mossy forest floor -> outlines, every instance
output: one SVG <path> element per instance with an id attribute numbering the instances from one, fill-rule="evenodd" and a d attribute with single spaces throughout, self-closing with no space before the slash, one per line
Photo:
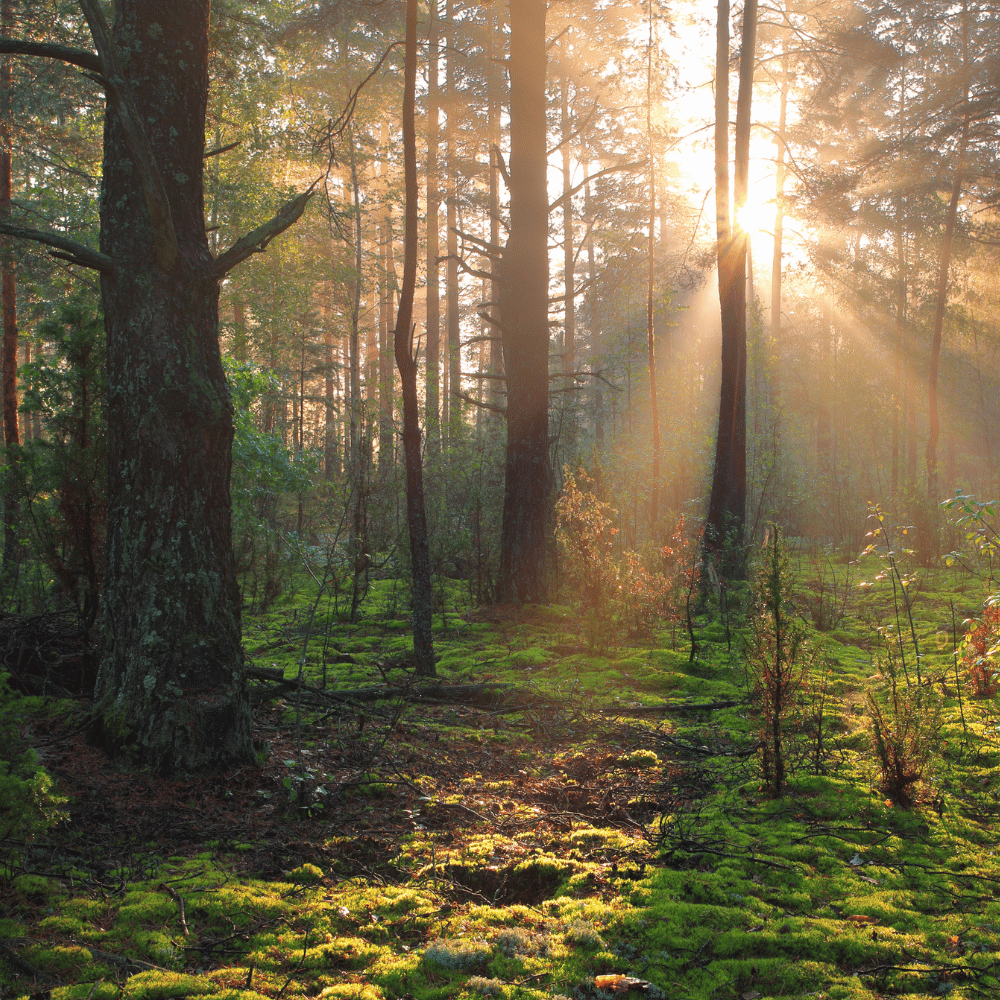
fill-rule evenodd
<path id="1" fill-rule="evenodd" d="M 890 582 L 831 558 L 795 559 L 797 616 L 816 624 L 801 711 L 790 719 L 791 773 L 786 796 L 773 802 L 762 793 L 754 704 L 742 664 L 740 622 L 719 613 L 697 621 L 698 655 L 692 663 L 681 626 L 603 651 L 588 648 L 582 622 L 569 606 L 468 612 L 454 582 L 434 623 L 443 684 L 511 684 L 511 690 L 484 689 L 470 702 L 337 699 L 328 693 L 407 682 L 399 663 L 410 643 L 397 583 L 377 581 L 355 626 L 305 590 L 245 624 L 246 646 L 256 665 L 295 677 L 304 660 L 303 685 L 260 684 L 257 731 L 271 746 L 265 765 L 215 779 L 169 783 L 111 766 L 83 740 L 80 705 L 34 699 L 26 734 L 68 798 L 69 820 L 33 843 L 0 893 L 0 996 L 85 1000 L 203 997 L 470 1000 L 481 997 L 602 1000 L 616 995 L 686 998 L 1000 997 L 1000 715 L 996 701 L 959 698 L 953 632 L 982 605 L 982 588 L 954 570 L 922 570 L 909 582 L 915 628 L 897 617 Z M 913 809 L 898 808 L 881 792 L 865 716 L 864 693 L 877 680 L 900 629 L 920 646 L 923 677 L 944 708 L 939 746 Z M 824 698 L 824 744 L 818 753 L 812 717 Z"/>

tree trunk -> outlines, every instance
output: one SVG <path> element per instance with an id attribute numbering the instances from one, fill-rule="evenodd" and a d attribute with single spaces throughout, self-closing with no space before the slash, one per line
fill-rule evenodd
<path id="1" fill-rule="evenodd" d="M 169 201 L 178 251 L 174 260 L 165 255 L 160 224 L 150 222 L 148 200 L 121 114 L 110 100 L 106 113 L 101 204 L 101 250 L 118 264 L 115 275 L 101 275 L 108 344 L 109 501 L 105 587 L 102 597 L 103 656 L 96 687 L 102 741 L 161 773 L 206 771 L 252 760 L 251 718 L 240 632 L 240 605 L 231 540 L 230 478 L 233 413 L 218 346 L 218 279 L 208 246 L 203 209 L 203 160 L 208 72 L 209 0 L 176 0 L 167 19 L 157 0 L 118 0 L 113 40 Z"/>
<path id="2" fill-rule="evenodd" d="M 938 397 L 938 378 L 945 312 L 947 304 L 950 261 L 964 176 L 970 117 L 968 109 L 969 89 L 967 64 L 968 52 L 968 5 L 966 1 L 962 10 L 963 68 L 965 78 L 962 97 L 964 114 L 953 182 L 942 243 L 935 315 L 929 362 L 928 391 L 929 431 L 925 454 L 926 459 L 928 499 L 932 504 L 939 499 L 937 448 L 940 432 Z"/>
<path id="3" fill-rule="evenodd" d="M 334 386 L 335 372 L 334 337 L 328 310 L 324 310 L 323 320 L 324 356 L 324 478 L 330 482 L 338 471 L 338 445 Z"/>
<path id="4" fill-rule="evenodd" d="M 427 211 L 426 254 L 426 357 L 425 394 L 426 424 L 429 442 L 433 448 L 440 438 L 440 387 L 439 383 L 440 355 L 440 308 L 439 285 L 439 222 L 438 159 L 440 98 L 438 76 L 438 0 L 429 0 L 428 51 L 428 142 L 426 188 Z"/>
<path id="5" fill-rule="evenodd" d="M 545 540 L 549 509 L 550 476 L 548 450 L 548 215 L 547 192 L 545 0 L 510 0 L 511 43 L 509 64 L 511 92 L 510 136 L 511 140 L 510 172 L 511 184 L 510 233 L 502 260 L 501 313 L 504 362 L 508 389 L 505 482 L 498 591 L 501 601 L 544 601 L 547 589 Z"/>
<path id="6" fill-rule="evenodd" d="M 395 274 L 391 207 L 388 200 L 388 162 L 383 166 L 386 174 L 383 195 L 385 200 L 382 231 L 382 261 L 381 274 L 383 285 L 381 301 L 385 317 L 384 327 L 380 328 L 379 380 L 378 385 L 379 407 L 379 450 L 378 463 L 380 471 L 386 472 L 392 464 L 394 429 L 393 419 L 394 411 L 394 393 L 392 369 L 392 354 L 389 342 L 392 308 L 394 304 Z"/>
<path id="7" fill-rule="evenodd" d="M 2 286 L 3 339 L 0 351 L 0 391 L 6 464 L 13 470 L 17 463 L 19 443 L 17 386 L 17 362 L 18 330 L 15 274 L 12 238 L 3 236 L 0 240 L 0 279 Z M 0 64 L 0 202 L 0 221 L 10 221 L 12 205 L 13 84 L 11 60 L 8 55 Z M 19 549 L 17 539 L 18 506 L 15 475 L 11 475 L 3 501 L 4 539 L 3 543 L 2 574 L 9 582 L 15 582 L 18 574 Z M 4 38 L 11 37 L 14 20 L 11 0 L 2 0 L 2 13 L 0 17 L 0 33 Z"/>
<path id="8" fill-rule="evenodd" d="M 446 66 L 447 107 L 446 124 L 447 170 L 448 173 L 447 216 L 446 314 L 448 361 L 448 397 L 446 405 L 449 438 L 456 441 L 461 434 L 463 422 L 463 407 L 459 394 L 462 390 L 459 297 L 458 243 L 456 229 L 458 225 L 458 172 L 457 123 L 466 110 L 458 101 L 455 64 L 456 60 L 456 35 L 453 0 L 447 0 L 447 32 L 448 44 Z"/>
<path id="9" fill-rule="evenodd" d="M 354 281 L 349 348 L 349 432 L 350 464 L 352 475 L 359 475 L 361 462 L 362 406 L 360 383 L 360 323 L 363 255 L 361 198 L 360 183 L 358 173 L 353 123 L 348 131 L 351 175 L 354 209 Z"/>
<path id="10" fill-rule="evenodd" d="M 500 246 L 500 205 L 498 152 L 500 144 L 501 113 L 503 104 L 502 96 L 504 76 L 498 65 L 503 53 L 502 37 L 503 27 L 503 4 L 495 0 L 488 12 L 490 30 L 487 44 L 489 59 L 487 89 L 488 93 L 490 181 L 489 194 L 490 242 L 493 247 Z M 502 345 L 499 328 L 493 323 L 489 323 L 489 372 L 494 375 L 503 375 Z M 489 315 L 495 321 L 499 320 L 500 274 L 498 259 L 495 252 L 490 258 L 490 300 Z M 488 385 L 489 402 L 498 409 L 504 405 L 503 384 L 500 379 L 490 379 Z"/>
<path id="11" fill-rule="evenodd" d="M 657 391 L 656 338 L 654 307 L 654 280 L 656 208 L 655 159 L 651 115 L 652 84 L 652 65 L 654 42 L 654 28 L 652 0 L 650 0 L 648 13 L 649 33 L 647 48 L 646 117 L 649 199 L 649 224 L 647 254 L 647 355 L 650 385 L 650 410 L 652 437 L 652 474 L 650 508 L 651 528 L 654 534 L 659 515 L 660 440 Z"/>
<path id="12" fill-rule="evenodd" d="M 433 604 L 429 547 L 425 513 L 417 389 L 417 364 L 413 354 L 412 317 L 417 261 L 418 191 L 414 113 L 417 52 L 416 43 L 417 0 L 407 0 L 403 129 L 405 186 L 404 270 L 394 337 L 394 353 L 400 376 L 403 399 L 403 440 L 406 478 L 407 521 L 410 545 L 414 608 L 413 619 L 414 655 L 417 675 L 434 676 L 436 672 L 431 628 Z"/>
<path id="13" fill-rule="evenodd" d="M 722 320 L 722 372 L 718 434 L 711 494 L 704 541 L 709 551 L 722 558 L 724 573 L 740 579 L 745 571 L 744 558 L 746 506 L 746 235 L 729 221 L 728 140 L 729 0 L 718 0 L 715 142 L 719 289 Z M 756 33 L 756 0 L 747 0 L 744 7 L 735 145 L 735 204 L 737 212 L 747 199 L 750 117 Z"/>

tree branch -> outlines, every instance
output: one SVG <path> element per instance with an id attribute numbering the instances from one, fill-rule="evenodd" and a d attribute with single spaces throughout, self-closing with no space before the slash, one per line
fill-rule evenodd
<path id="1" fill-rule="evenodd" d="M 236 266 L 254 254 L 263 252 L 272 240 L 286 230 L 300 218 L 317 184 L 321 178 L 317 178 L 309 188 L 281 207 L 275 217 L 242 237 L 228 250 L 218 257 L 215 262 L 216 277 L 220 280 Z"/>
<path id="2" fill-rule="evenodd" d="M 452 394 L 453 398 L 460 399 L 470 404 L 496 413 L 505 416 L 507 412 L 506 408 L 497 406 L 487 402 L 478 400 L 468 393 L 455 390 Z"/>
<path id="3" fill-rule="evenodd" d="M 561 206 L 566 200 L 571 198 L 582 189 L 591 181 L 607 174 L 620 171 L 633 170 L 639 168 L 644 168 L 648 165 L 648 161 L 644 160 L 605 168 L 589 176 L 570 189 L 549 205 L 550 212 Z"/>
<path id="4" fill-rule="evenodd" d="M 116 270 L 115 263 L 111 257 L 75 241 L 55 234 L 0 222 L 0 234 L 34 241 L 54 248 L 61 253 L 52 251 L 54 255 L 75 264 L 113 275 Z"/>
<path id="5" fill-rule="evenodd" d="M 102 64 L 108 102 L 120 120 L 131 152 L 136 161 L 152 226 L 155 251 L 159 266 L 168 273 L 173 271 L 179 256 L 179 250 L 166 189 L 146 133 L 124 77 L 110 33 L 98 0 L 78 0 L 88 23 Z"/>
<path id="6" fill-rule="evenodd" d="M 20 39 L 0 38 L 0 54 L 26 55 L 56 59 L 79 67 L 96 74 L 101 74 L 104 70 L 98 54 L 89 51 L 50 43 L 43 43 Z"/>

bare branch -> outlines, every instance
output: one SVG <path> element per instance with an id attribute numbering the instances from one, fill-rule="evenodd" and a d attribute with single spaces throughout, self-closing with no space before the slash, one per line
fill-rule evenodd
<path id="1" fill-rule="evenodd" d="M 203 155 L 203 159 L 206 159 L 223 154 L 236 148 L 241 145 L 242 140 L 237 140 L 227 145 L 223 146 L 207 151 Z"/>
<path id="2" fill-rule="evenodd" d="M 479 408 L 488 410 L 506 417 L 507 412 L 506 408 L 497 406 L 484 401 L 477 400 L 468 393 L 457 391 L 452 392 L 454 398 L 460 399 Z"/>
<path id="3" fill-rule="evenodd" d="M 242 237 L 228 250 L 218 257 L 215 262 L 216 277 L 220 280 L 236 266 L 254 254 L 263 252 L 271 241 L 295 223 L 301 216 L 317 185 L 322 178 L 317 178 L 309 188 L 281 207 L 275 217 Z"/>
<path id="4" fill-rule="evenodd" d="M 138 169 L 152 226 L 154 245 L 158 264 L 165 272 L 172 272 L 180 255 L 166 189 L 146 133 L 124 77 L 110 33 L 98 0 L 78 0 L 89 25 L 102 65 L 108 101 L 119 119 Z"/>
<path id="5" fill-rule="evenodd" d="M 648 161 L 644 160 L 608 167 L 590 175 L 576 185 L 565 192 L 557 199 L 548 206 L 550 212 L 561 206 L 566 200 L 571 198 L 582 189 L 591 181 L 607 174 L 622 171 L 633 170 L 647 167 Z"/>
<path id="6" fill-rule="evenodd" d="M 510 177 L 502 152 L 498 146 L 495 143 L 491 148 L 496 158 L 496 162 L 505 182 L 506 186 L 510 189 Z"/>
<path id="7" fill-rule="evenodd" d="M 54 59 L 74 65 L 96 74 L 101 74 L 104 70 L 98 54 L 89 51 L 56 44 L 35 42 L 21 39 L 0 38 L 0 53 L 18 55 L 35 56 Z"/>
<path id="8" fill-rule="evenodd" d="M 103 273 L 114 274 L 117 268 L 111 257 L 68 238 L 55 234 L 0 222 L 0 233 L 13 237 L 31 240 L 52 247 L 61 252 L 51 251 L 53 255 L 75 264 L 97 270 Z"/>
<path id="9" fill-rule="evenodd" d="M 484 255 L 492 258 L 501 256 L 503 252 L 503 248 L 497 245 L 467 233 L 453 226 L 451 231 L 463 240 L 474 244 L 481 248 L 480 252 Z"/>

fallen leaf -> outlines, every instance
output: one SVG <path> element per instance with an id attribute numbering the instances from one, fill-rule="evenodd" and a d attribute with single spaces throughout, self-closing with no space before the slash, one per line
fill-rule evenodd
<path id="1" fill-rule="evenodd" d="M 853 915 L 845 917 L 845 919 L 859 925 L 870 924 L 874 925 L 880 923 L 879 918 L 866 915 Z"/>
<path id="2" fill-rule="evenodd" d="M 633 989 L 644 990 L 651 984 L 647 981 L 620 974 L 609 974 L 595 976 L 595 986 L 600 989 L 607 990 L 614 993 L 623 993 Z"/>

